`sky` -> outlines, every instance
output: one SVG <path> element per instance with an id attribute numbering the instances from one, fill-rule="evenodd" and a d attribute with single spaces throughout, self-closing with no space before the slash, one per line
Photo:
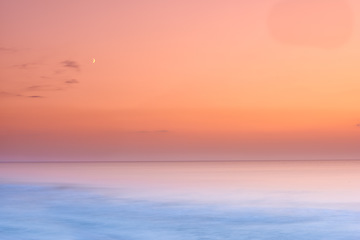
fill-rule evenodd
<path id="1" fill-rule="evenodd" d="M 360 3 L 356 0 L 188 0 L 176 1 L 154 0 L 79 0 L 75 1 L 35 0 L 0 0 L 0 161 L 148 161 L 237 160 L 360 159 L 360 73 L 358 65 L 360 61 Z"/>

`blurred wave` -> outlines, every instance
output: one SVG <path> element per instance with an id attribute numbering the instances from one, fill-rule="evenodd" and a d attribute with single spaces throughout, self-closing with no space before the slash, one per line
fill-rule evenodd
<path id="1" fill-rule="evenodd" d="M 0 240 L 7 240 L 100 240 L 139 240 L 146 239 L 169 240 L 206 240 L 224 239 L 234 240 L 257 239 L 268 240 L 272 239 L 295 240 L 299 239 L 314 240 L 324 239 L 341 240 L 355 240 L 360 239 L 360 229 L 358 224 L 360 220 L 360 211 L 326 209 L 304 208 L 225 207 L 220 204 L 202 204 L 187 202 L 174 202 L 146 201 L 128 198 L 125 194 L 122 198 L 111 198 L 94 192 L 90 189 L 67 186 L 34 185 L 14 184 L 0 184 Z"/>

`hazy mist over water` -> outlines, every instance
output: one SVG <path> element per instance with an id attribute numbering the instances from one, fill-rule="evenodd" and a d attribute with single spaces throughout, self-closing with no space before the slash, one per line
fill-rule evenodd
<path id="1" fill-rule="evenodd" d="M 56 239 L 140 239 L 258 239 L 339 239 L 354 240 L 360 238 L 360 175 L 360 161 L 263 161 L 261 162 L 153 162 L 95 163 L 0 163 L 0 239 L 6 240 L 21 239 L 27 240 Z"/>

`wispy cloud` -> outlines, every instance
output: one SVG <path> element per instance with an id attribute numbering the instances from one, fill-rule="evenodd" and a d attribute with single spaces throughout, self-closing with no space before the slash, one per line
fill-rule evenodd
<path id="1" fill-rule="evenodd" d="M 44 98 L 44 96 L 37 95 L 33 95 L 31 96 L 27 96 L 25 97 L 32 98 Z"/>
<path id="2" fill-rule="evenodd" d="M 15 93 L 8 92 L 4 91 L 0 91 L 0 96 L 3 97 L 23 97 L 23 95 Z"/>
<path id="3" fill-rule="evenodd" d="M 170 131 L 166 130 L 158 130 L 152 131 L 142 130 L 140 131 L 136 131 L 136 133 L 141 133 L 145 134 L 150 133 L 167 133 Z"/>
<path id="4" fill-rule="evenodd" d="M 64 82 L 67 84 L 75 84 L 79 83 L 79 81 L 75 79 L 71 79 Z"/>
<path id="5" fill-rule="evenodd" d="M 360 123 L 356 124 L 357 125 L 355 126 L 360 128 Z"/>
<path id="6" fill-rule="evenodd" d="M 28 87 L 27 86 L 26 90 L 31 91 L 60 91 L 64 89 L 62 88 L 57 86 L 49 85 L 33 85 Z"/>
<path id="7" fill-rule="evenodd" d="M 17 64 L 10 66 L 10 68 L 20 69 L 25 72 L 31 81 L 26 84 L 24 80 L 17 89 L 13 89 L 12 91 L 0 90 L 0 97 L 13 97 L 36 98 L 43 98 L 42 92 L 61 91 L 65 91 L 71 88 L 80 82 L 76 77 L 77 73 L 72 70 L 80 71 L 80 66 L 78 62 L 70 60 L 66 60 L 61 62 L 60 69 L 56 70 L 54 74 L 48 73 L 50 68 L 57 65 L 58 69 L 59 67 L 59 62 L 55 63 L 56 65 L 52 65 L 51 63 L 35 62 L 37 61 L 29 62 L 25 62 Z M 12 51 L 12 49 L 0 47 L 0 51 Z M 46 73 L 38 76 L 38 72 L 43 72 Z"/>
<path id="8" fill-rule="evenodd" d="M 158 130 L 154 132 L 161 133 L 168 133 L 170 131 L 166 130 Z"/>
<path id="9" fill-rule="evenodd" d="M 28 68 L 32 66 L 36 64 L 31 63 L 24 63 L 22 64 L 17 64 L 12 66 L 12 67 L 20 69 L 30 69 Z"/>
<path id="10" fill-rule="evenodd" d="M 17 50 L 13 48 L 10 48 L 0 47 L 0 53 L 15 53 Z"/>
<path id="11" fill-rule="evenodd" d="M 21 94 L 9 92 L 4 91 L 0 91 L 0 97 L 13 97 L 28 98 L 44 98 L 44 96 L 38 95 L 32 95 L 28 96 Z"/>
<path id="12" fill-rule="evenodd" d="M 62 61 L 61 63 L 63 67 L 68 68 L 72 68 L 79 71 L 80 70 L 80 66 L 77 62 L 69 60 L 64 60 L 66 61 Z"/>

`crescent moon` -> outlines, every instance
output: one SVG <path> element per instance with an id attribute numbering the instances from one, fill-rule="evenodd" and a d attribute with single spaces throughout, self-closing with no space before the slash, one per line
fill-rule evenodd
<path id="1" fill-rule="evenodd" d="M 95 63 L 95 58 L 93 58 L 92 63 Z"/>

